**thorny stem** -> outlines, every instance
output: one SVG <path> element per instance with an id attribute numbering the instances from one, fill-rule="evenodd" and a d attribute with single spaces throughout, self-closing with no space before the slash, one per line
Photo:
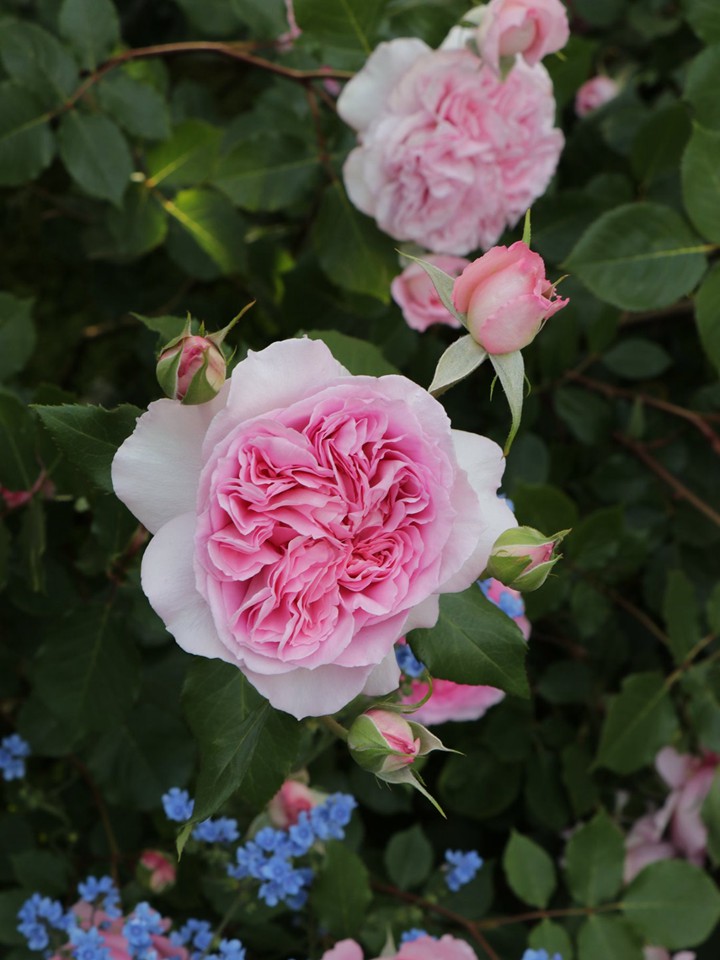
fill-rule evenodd
<path id="1" fill-rule="evenodd" d="M 134 60 L 198 52 L 212 53 L 245 63 L 297 82 L 308 84 L 311 80 L 334 79 L 348 79 L 355 75 L 351 72 L 323 67 L 313 70 L 301 70 L 288 67 L 255 55 L 249 51 L 254 45 L 245 43 L 231 43 L 215 41 L 187 41 L 155 45 L 127 50 L 107 60 L 91 73 L 86 78 L 67 100 L 48 116 L 56 116 L 68 111 L 96 84 L 106 75 L 114 69 Z"/>
<path id="2" fill-rule="evenodd" d="M 565 376 L 585 388 L 608 397 L 620 397 L 638 401 L 643 404 L 656 408 L 674 416 L 684 419 L 695 427 L 709 442 L 711 447 L 716 454 L 720 455 L 720 437 L 712 428 L 707 421 L 707 417 L 702 413 L 690 410 L 647 394 L 637 393 L 631 390 L 615 386 L 591 379 L 576 371 L 571 371 Z"/>
<path id="3" fill-rule="evenodd" d="M 648 452 L 645 446 L 636 442 L 623 434 L 617 432 L 612 435 L 616 441 L 622 445 L 641 461 L 660 479 L 675 492 L 678 497 L 689 503 L 720 528 L 720 514 L 696 494 L 679 481 Z"/>

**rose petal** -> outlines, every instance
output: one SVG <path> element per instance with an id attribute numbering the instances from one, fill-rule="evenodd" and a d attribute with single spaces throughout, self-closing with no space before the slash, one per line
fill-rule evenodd
<path id="1" fill-rule="evenodd" d="M 243 667 L 243 672 L 256 689 L 277 709 L 289 713 L 298 719 L 336 713 L 362 692 L 365 684 L 373 670 L 372 666 L 351 668 L 325 665 L 312 670 L 296 668 L 289 683 L 287 674 L 261 675 Z"/>

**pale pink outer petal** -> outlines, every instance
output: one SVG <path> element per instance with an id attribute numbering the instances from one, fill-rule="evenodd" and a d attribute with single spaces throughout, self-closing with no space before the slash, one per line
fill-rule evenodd
<path id="1" fill-rule="evenodd" d="M 177 401 L 163 398 L 150 404 L 147 412 L 138 419 L 134 432 L 120 447 L 114 457 L 111 470 L 113 487 L 117 496 L 152 534 L 172 518 L 194 509 L 199 477 L 203 465 L 202 452 L 203 440 L 211 420 L 225 404 L 229 389 L 227 380 L 218 396 L 208 403 L 186 406 Z"/>
<path id="2" fill-rule="evenodd" d="M 239 665 L 219 639 L 209 607 L 196 588 L 194 565 L 194 536 L 196 517 L 193 511 L 175 518 L 161 528 L 147 546 L 142 561 L 142 587 L 151 604 L 181 648 L 190 653 L 210 658 L 218 658 Z"/>
<path id="3" fill-rule="evenodd" d="M 419 628 L 429 628 L 434 626 L 437 622 L 439 615 L 439 594 L 434 594 L 419 604 L 410 611 L 404 624 L 402 632 L 403 634 Z"/>
<path id="4" fill-rule="evenodd" d="M 466 942 L 449 935 L 445 935 L 438 940 L 426 936 L 402 945 L 394 960 L 477 960 L 476 954 Z"/>
<path id="5" fill-rule="evenodd" d="M 468 328 L 474 338 L 489 354 L 504 354 L 519 350 L 531 343 L 541 327 L 546 313 L 546 301 L 542 298 L 531 294 L 515 298 L 502 306 L 480 323 L 479 329 L 475 329 L 470 319 Z"/>
<path id="6" fill-rule="evenodd" d="M 624 882 L 628 884 L 647 866 L 652 863 L 667 859 L 674 859 L 676 855 L 675 847 L 670 842 L 658 842 L 638 846 L 626 852 L 624 868 Z"/>
<path id="7" fill-rule="evenodd" d="M 500 246 L 493 247 L 480 257 L 471 262 L 462 272 L 453 285 L 452 298 L 453 304 L 459 313 L 467 313 L 472 298 L 479 286 L 487 281 L 489 277 L 508 267 L 515 266 L 521 258 L 520 251 L 516 250 L 519 242 L 510 247 Z M 544 273 L 544 265 L 542 271 Z"/>
<path id="8" fill-rule="evenodd" d="M 295 668 L 291 675 L 285 674 L 266 675 L 260 674 L 243 667 L 243 672 L 252 685 L 276 708 L 301 719 L 308 717 L 336 713 L 362 692 L 373 669 L 373 665 L 362 667 L 344 667 L 328 664 L 313 669 Z"/>
<path id="9" fill-rule="evenodd" d="M 349 372 L 335 359 L 327 346 L 321 341 L 304 337 L 274 343 L 259 352 L 249 351 L 247 358 L 240 362 L 233 371 L 225 406 L 214 419 L 207 432 L 203 446 L 203 464 L 207 461 L 214 446 L 241 422 L 284 408 L 318 391 L 329 381 L 350 376 Z"/>
<path id="10" fill-rule="evenodd" d="M 349 198 L 355 207 L 362 212 L 371 216 L 375 214 L 377 195 L 372 186 L 372 160 L 367 150 L 362 147 L 358 147 L 350 152 L 343 166 L 343 175 L 345 187 Z"/>
<path id="11" fill-rule="evenodd" d="M 677 789 L 684 785 L 693 772 L 696 762 L 692 756 L 679 753 L 674 747 L 665 747 L 658 752 L 655 759 L 655 766 L 657 771 L 670 788 Z"/>
<path id="12" fill-rule="evenodd" d="M 671 838 L 677 849 L 689 860 L 699 865 L 703 863 L 707 852 L 708 832 L 701 816 L 702 805 L 711 787 L 715 768 L 707 766 L 701 769 L 692 776 L 680 791 L 677 805 L 672 819 Z"/>
<path id="13" fill-rule="evenodd" d="M 365 695 L 373 697 L 383 696 L 398 688 L 400 680 L 400 672 L 393 649 L 371 672 L 361 692 Z"/>
<path id="14" fill-rule="evenodd" d="M 474 545 L 468 558 L 457 573 L 442 584 L 441 592 L 455 592 L 466 588 L 481 575 L 487 564 L 494 541 L 507 529 L 517 526 L 517 522 L 506 501 L 496 496 L 505 466 L 505 460 L 499 446 L 487 438 L 463 431 L 453 430 L 452 434 L 457 460 L 478 497 L 480 508 L 480 526 L 477 536 L 473 530 Z M 456 536 L 462 537 L 465 531 L 459 526 Z"/>
<path id="15" fill-rule="evenodd" d="M 363 960 L 363 953 L 359 944 L 353 940 L 347 939 L 336 943 L 331 950 L 325 952 L 321 960 Z"/>
<path id="16" fill-rule="evenodd" d="M 349 126 L 360 132 L 366 129 L 377 114 L 378 108 L 384 104 L 393 88 L 404 74 L 419 57 L 429 52 L 431 48 L 421 40 L 414 38 L 399 38 L 378 45 L 368 59 L 360 72 L 346 85 L 337 102 L 337 109 L 340 116 Z"/>

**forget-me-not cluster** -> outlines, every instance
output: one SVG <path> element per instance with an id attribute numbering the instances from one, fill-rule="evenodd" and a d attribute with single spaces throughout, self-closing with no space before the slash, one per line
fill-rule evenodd
<path id="1" fill-rule="evenodd" d="M 467 852 L 447 850 L 445 854 L 445 863 L 448 868 L 445 878 L 446 884 L 451 891 L 456 892 L 463 886 L 472 881 L 483 864 L 483 860 L 476 851 L 467 851 Z"/>
<path id="2" fill-rule="evenodd" d="M 0 740 L 0 773 L 5 781 L 21 779 L 25 776 L 26 769 L 25 760 L 30 754 L 29 744 L 18 734 L 11 734 Z"/>

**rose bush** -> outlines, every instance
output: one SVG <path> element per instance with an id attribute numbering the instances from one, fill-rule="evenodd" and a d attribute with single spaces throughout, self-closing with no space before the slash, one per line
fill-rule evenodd
<path id="1" fill-rule="evenodd" d="M 144 555 L 142 583 L 149 600 L 184 650 L 235 664 L 274 706 L 300 717 L 336 712 L 361 692 L 384 694 L 396 688 L 399 676 L 391 648 L 408 628 L 434 625 L 440 593 L 467 588 L 485 567 L 494 538 L 516 522 L 504 501 L 496 496 L 504 464 L 499 448 L 486 439 L 452 430 L 440 405 L 405 378 L 352 378 L 321 343 L 298 339 L 274 345 L 240 363 L 217 400 L 196 411 L 167 400 L 154 403 L 112 461 L 114 491 L 155 536 Z"/>
<path id="2" fill-rule="evenodd" d="M 358 132 L 359 146 L 351 152 L 344 166 L 344 179 L 350 199 L 359 209 L 375 219 L 381 229 L 399 241 L 415 241 L 433 252 L 460 255 L 493 245 L 506 227 L 513 226 L 547 186 L 555 170 L 563 144 L 563 134 L 553 126 L 555 110 L 552 85 L 544 67 L 519 63 L 504 83 L 469 50 L 432 50 L 419 39 L 398 39 L 379 45 L 362 69 L 344 89 L 338 101 L 338 114 Z"/>

